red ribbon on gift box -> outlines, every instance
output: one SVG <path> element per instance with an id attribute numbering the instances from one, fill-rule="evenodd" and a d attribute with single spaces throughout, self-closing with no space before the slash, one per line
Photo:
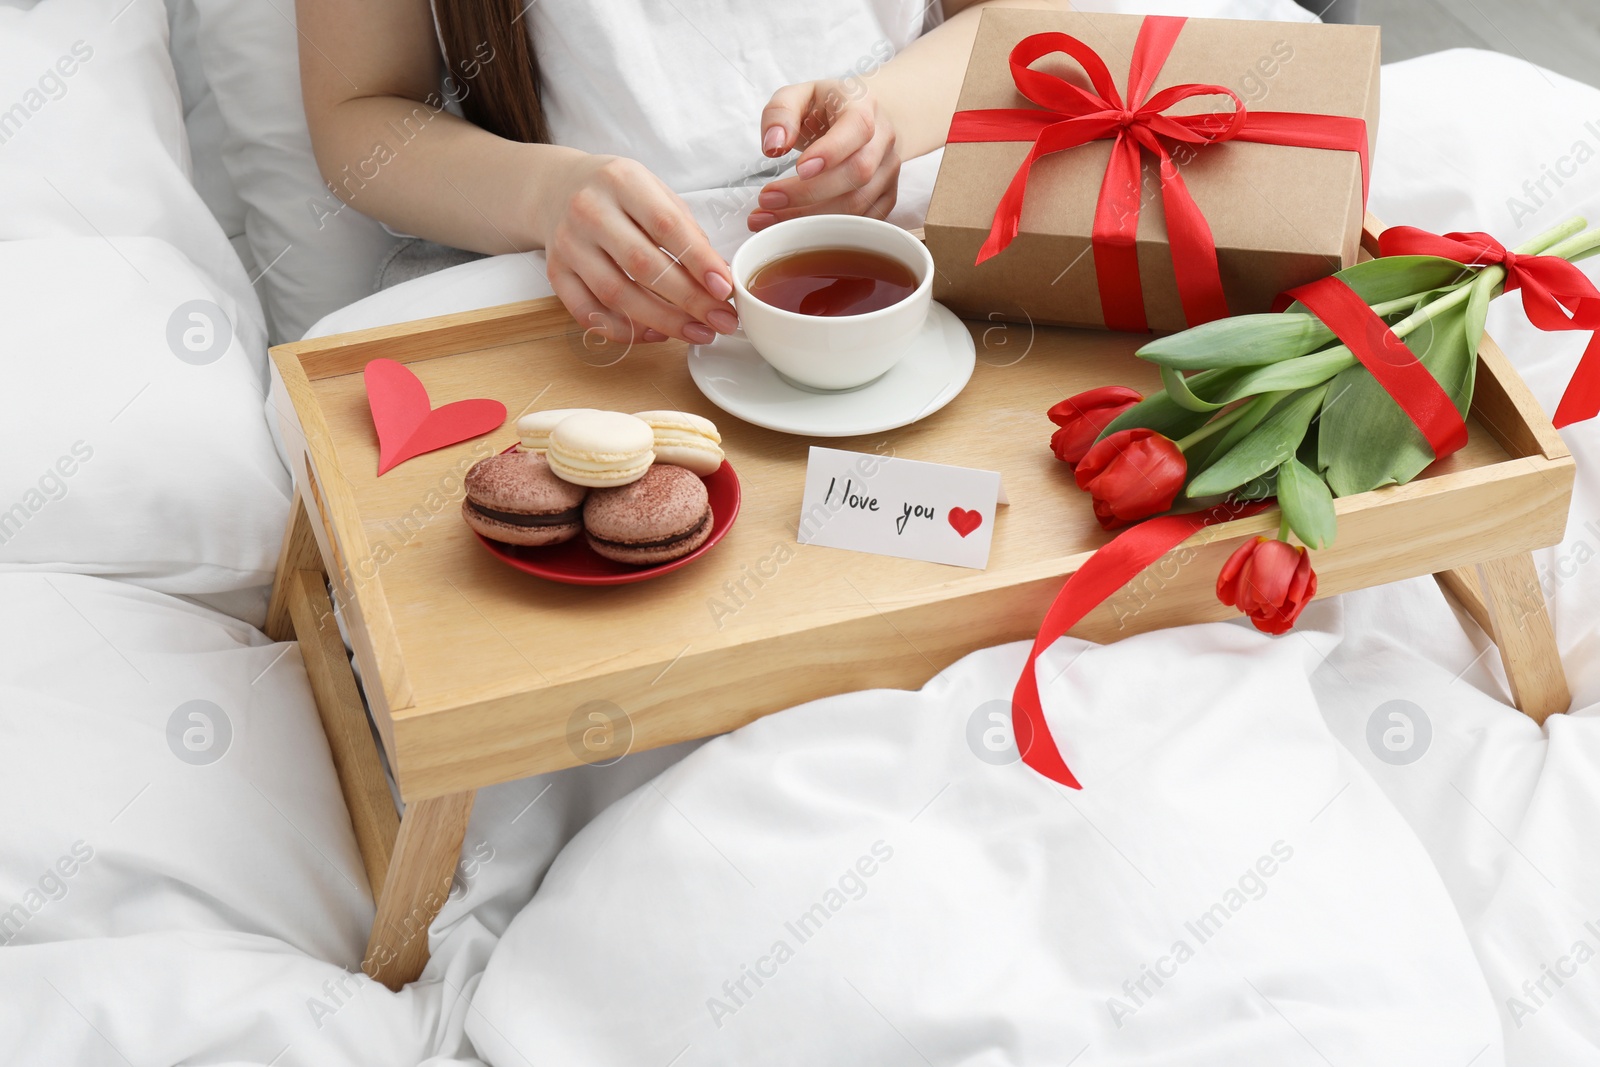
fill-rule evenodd
<path id="1" fill-rule="evenodd" d="M 1147 98 L 1187 19 L 1149 15 L 1141 24 L 1130 65 L 1126 104 L 1102 59 L 1089 45 L 1063 32 L 1046 32 L 1023 38 L 1010 53 L 1011 74 L 1020 93 L 1040 108 L 967 110 L 953 115 L 948 142 L 1033 141 L 1033 145 L 998 204 L 991 230 L 975 261 L 979 264 L 1006 248 L 1017 233 L 1029 174 L 1038 158 L 1100 140 L 1114 140 L 1092 227 L 1092 247 L 1105 326 L 1116 331 L 1148 331 L 1135 242 L 1140 212 L 1141 148 L 1155 154 L 1177 286 L 1187 322 L 1192 326 L 1228 315 L 1212 232 L 1181 178 L 1169 146 L 1182 143 L 1198 148 L 1234 140 L 1356 152 L 1361 159 L 1364 204 L 1369 174 L 1366 122 L 1359 118 L 1295 112 L 1249 112 L 1236 93 L 1223 86 L 1194 83 L 1172 86 Z M 1056 51 L 1074 58 L 1089 76 L 1093 92 L 1030 67 L 1033 62 Z M 1199 96 L 1225 96 L 1232 104 L 1232 112 L 1182 116 L 1164 114 L 1174 104 Z"/>

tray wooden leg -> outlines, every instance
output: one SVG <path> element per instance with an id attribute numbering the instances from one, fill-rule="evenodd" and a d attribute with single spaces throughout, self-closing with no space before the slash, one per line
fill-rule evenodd
<path id="1" fill-rule="evenodd" d="M 335 769 L 374 898 L 385 880 L 399 828 L 399 818 L 338 627 L 321 570 L 298 570 L 283 581 L 291 619 Z"/>
<path id="2" fill-rule="evenodd" d="M 447 897 L 475 795 L 472 791 L 411 802 L 401 817 L 397 811 L 326 588 L 326 575 L 305 498 L 296 491 L 270 601 L 265 632 L 275 640 L 297 640 L 376 905 L 376 914 L 362 967 L 367 974 L 394 991 L 418 977 L 429 959 L 427 931 Z"/>
<path id="3" fill-rule="evenodd" d="M 413 801 L 406 806 L 385 881 L 377 902 L 377 912 L 362 969 L 371 977 L 395 991 L 420 976 L 429 956 L 428 928 L 447 899 L 453 874 L 458 862 L 476 792 L 470 791 Z"/>
<path id="4" fill-rule="evenodd" d="M 295 639 L 289 604 L 290 589 L 295 575 L 304 570 L 325 573 L 304 497 L 297 487 L 292 501 L 285 535 L 282 545 L 263 632 L 277 642 Z"/>
<path id="5" fill-rule="evenodd" d="M 1435 575 L 1446 592 L 1454 597 L 1491 637 L 1499 648 L 1515 706 L 1541 725 L 1550 714 L 1566 712 L 1570 704 L 1570 693 L 1534 563 L 1530 554 L 1520 554 L 1484 563 L 1476 568 L 1458 568 Z"/>

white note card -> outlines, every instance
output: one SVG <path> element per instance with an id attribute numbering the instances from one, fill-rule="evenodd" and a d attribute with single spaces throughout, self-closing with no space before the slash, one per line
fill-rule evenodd
<path id="1" fill-rule="evenodd" d="M 812 446 L 810 452 L 797 538 L 802 543 L 981 569 L 987 566 L 998 504 L 1005 502 L 1000 473 Z"/>

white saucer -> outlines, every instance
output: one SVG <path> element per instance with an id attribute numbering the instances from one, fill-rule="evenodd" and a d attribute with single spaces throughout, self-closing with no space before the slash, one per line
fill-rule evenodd
<path id="1" fill-rule="evenodd" d="M 687 364 L 698 389 L 719 408 L 751 424 L 781 432 L 812 437 L 845 437 L 877 433 L 914 423 L 948 404 L 967 385 L 975 365 L 975 344 L 967 328 L 954 313 L 935 302 L 910 352 L 883 376 L 857 389 L 843 392 L 814 392 L 787 382 L 740 336 L 721 336 L 711 345 L 690 347 Z"/>

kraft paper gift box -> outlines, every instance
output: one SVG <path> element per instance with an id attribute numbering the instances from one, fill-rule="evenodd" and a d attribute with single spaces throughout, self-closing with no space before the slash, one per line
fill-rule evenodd
<path id="1" fill-rule="evenodd" d="M 975 263 L 994 223 L 997 205 L 1032 147 L 1033 132 L 1018 140 L 951 142 L 945 150 L 926 219 L 925 238 L 937 266 L 933 297 L 966 317 L 1092 327 L 1107 326 L 1092 240 L 1098 202 L 1113 154 L 1113 140 L 1098 139 L 1040 157 L 1031 167 L 1015 239 L 985 262 Z M 1235 140 L 1197 146 L 1169 145 L 1179 175 L 1214 237 L 1216 270 L 1228 315 L 1268 311 L 1278 293 L 1355 263 L 1364 215 L 1365 190 L 1361 157 L 1357 152 Z M 1224 20 L 1165 20 L 1181 27 L 1144 100 L 1172 86 L 1201 82 L 1236 92 L 1252 122 L 1271 123 L 1269 112 L 1334 116 L 1319 123 L 1344 126 L 1346 142 L 1359 145 L 1362 120 L 1369 157 L 1376 133 L 1379 90 L 1379 32 L 1373 27 Z M 1101 57 L 1117 92 L 1129 103 L 1130 64 L 1144 19 L 1138 16 L 1005 10 L 983 12 L 957 110 L 1040 109 L 1017 88 L 1009 60 L 1014 45 L 1040 32 L 1068 33 Z M 1224 312 L 1215 299 L 1209 314 L 1185 314 L 1177 283 L 1156 156 L 1139 151 L 1136 249 L 1138 285 L 1113 284 L 1108 299 L 1144 309 L 1148 329 L 1177 330 Z M 1196 96 L 1165 108 L 1166 116 L 1202 115 L 1213 130 L 1227 122 L 1234 108 L 1225 96 Z M 1031 69 L 1091 89 L 1084 67 L 1056 52 L 1030 63 Z M 1143 328 L 1121 313 L 1113 328 Z"/>

